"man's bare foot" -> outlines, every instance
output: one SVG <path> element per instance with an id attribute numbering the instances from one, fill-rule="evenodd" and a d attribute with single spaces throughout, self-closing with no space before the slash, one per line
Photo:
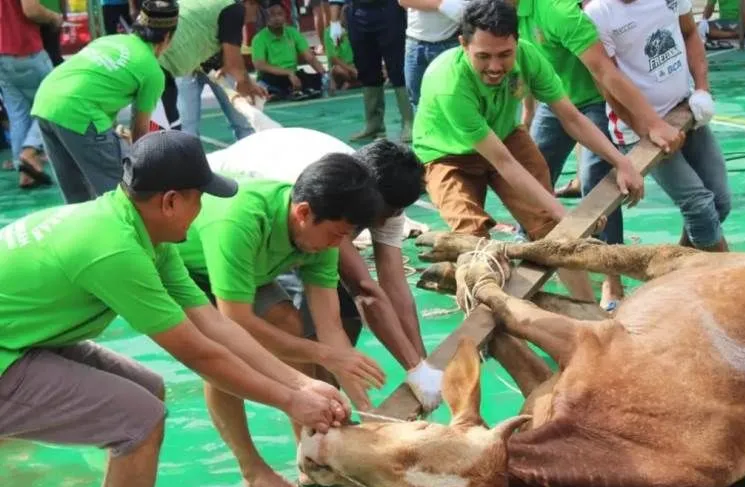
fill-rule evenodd
<path id="1" fill-rule="evenodd" d="M 296 486 L 266 466 L 258 469 L 254 470 L 252 475 L 244 479 L 244 483 L 246 487 L 296 487 Z"/>
<path id="2" fill-rule="evenodd" d="M 579 178 L 573 178 L 569 183 L 562 187 L 556 189 L 554 193 L 557 198 L 581 198 L 581 190 Z"/>

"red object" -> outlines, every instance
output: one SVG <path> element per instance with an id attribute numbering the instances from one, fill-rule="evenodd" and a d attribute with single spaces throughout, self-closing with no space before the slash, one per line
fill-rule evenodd
<path id="1" fill-rule="evenodd" d="M 72 55 L 80 50 L 91 41 L 91 37 L 88 26 L 88 15 L 85 13 L 68 14 L 67 21 L 72 25 L 63 29 L 61 36 L 61 50 L 64 55 Z"/>
<path id="2" fill-rule="evenodd" d="M 0 0 L 0 23 L 2 26 L 0 29 L 0 54 L 4 55 L 19 56 L 28 56 L 37 53 L 43 49 L 39 26 L 31 21 L 24 15 L 20 1 L 16 0 Z"/>

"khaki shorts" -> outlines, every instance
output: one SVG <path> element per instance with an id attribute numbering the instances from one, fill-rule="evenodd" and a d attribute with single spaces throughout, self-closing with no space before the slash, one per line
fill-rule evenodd
<path id="1" fill-rule="evenodd" d="M 546 210 L 536 209 L 531 200 L 509 185 L 486 159 L 477 154 L 447 156 L 436 160 L 425 166 L 426 189 L 433 203 L 439 210 L 441 216 L 454 232 L 486 237 L 496 222 L 485 210 L 486 188 L 491 187 L 511 214 L 523 227 L 530 238 L 534 240 L 545 236 L 557 223 Z M 515 159 L 548 191 L 552 193 L 548 164 L 524 127 L 519 127 L 508 136 L 503 142 Z"/>
<path id="2" fill-rule="evenodd" d="M 162 378 L 142 365 L 92 342 L 88 341 L 60 348 L 33 348 L 8 368 L 0 377 L 0 438 L 16 438 L 62 444 L 96 446 L 110 449 L 113 456 L 124 455 L 136 449 L 165 417 L 166 411 L 163 400 L 164 386 Z"/>

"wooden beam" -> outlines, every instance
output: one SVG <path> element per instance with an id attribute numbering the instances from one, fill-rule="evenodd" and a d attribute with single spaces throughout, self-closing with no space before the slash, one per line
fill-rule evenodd
<path id="1" fill-rule="evenodd" d="M 486 305 L 479 305 L 463 322 L 460 326 L 441 343 L 428 357 L 428 362 L 435 367 L 444 370 L 457 349 L 458 343 L 462 337 L 468 337 L 480 344 L 486 343 L 494 331 L 496 324 L 491 310 Z M 411 392 L 410 388 L 404 383 L 399 386 L 377 409 L 373 411 L 377 415 L 408 420 L 416 419 L 421 411 L 420 403 Z"/>
<path id="2" fill-rule="evenodd" d="M 612 170 L 545 238 L 582 238 L 590 235 L 600 217 L 609 215 L 622 203 L 623 197 L 615 181 L 615 170 Z M 488 339 L 495 324 L 493 319 L 489 319 L 485 314 L 490 314 L 482 305 L 452 334 L 433 352 L 429 359 L 435 367 L 444 368 L 454 354 L 460 337 L 468 336 L 481 347 Z M 504 290 L 510 295 L 525 299 L 531 299 L 550 277 L 555 270 L 528 263 L 523 261 L 513 272 Z M 420 413 L 420 406 L 407 385 L 403 384 L 373 412 L 380 415 L 402 419 L 413 419 Z M 646 175 L 656 163 L 665 157 L 664 153 L 647 138 L 643 138 L 629 154 L 631 161 L 642 175 Z M 687 132 L 693 126 L 693 118 L 688 105 L 684 102 L 671 111 L 665 118 L 673 126 Z"/>

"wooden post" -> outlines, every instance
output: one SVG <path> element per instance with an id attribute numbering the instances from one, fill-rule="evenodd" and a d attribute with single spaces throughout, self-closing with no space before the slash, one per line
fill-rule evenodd
<path id="1" fill-rule="evenodd" d="M 600 217 L 610 215 L 622 202 L 623 196 L 615 183 L 615 170 L 608 174 L 545 238 L 585 238 L 591 233 Z M 463 323 L 459 328 L 449 336 L 433 351 L 428 360 L 433 366 L 444 369 L 454 354 L 459 340 L 466 335 L 481 347 L 489 339 L 495 324 L 490 312 L 484 305 L 480 305 Z M 510 295 L 525 299 L 531 299 L 550 277 L 555 270 L 523 262 L 513 272 L 504 290 Z M 379 415 L 402 419 L 412 419 L 418 417 L 422 408 L 406 384 L 402 384 L 373 412 Z M 664 153 L 646 137 L 629 154 L 632 162 L 642 175 L 646 175 L 656 163 L 665 157 Z M 671 111 L 665 118 L 673 126 L 686 132 L 693 126 L 693 118 L 686 102 Z"/>

